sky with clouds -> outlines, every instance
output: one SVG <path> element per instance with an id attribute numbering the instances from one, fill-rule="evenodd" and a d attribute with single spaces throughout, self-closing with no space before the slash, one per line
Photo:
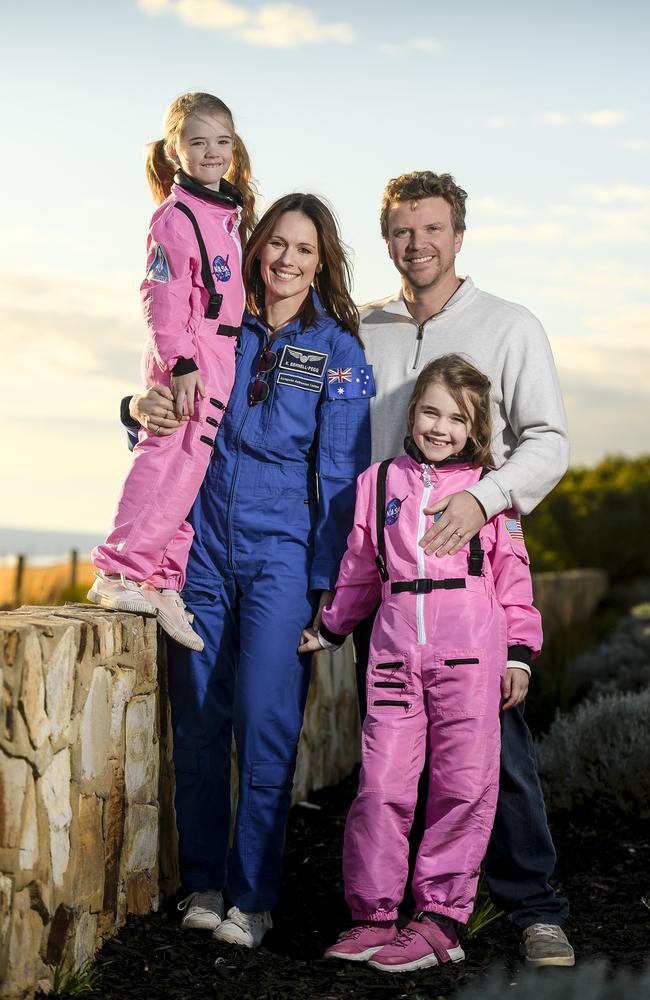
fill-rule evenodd
<path id="1" fill-rule="evenodd" d="M 4 366 L 2 401 L 3 447 L 0 525 L 104 531 L 129 460 L 117 420 L 118 399 L 137 384 L 144 330 L 138 309 L 146 230 L 153 206 L 143 173 L 143 145 L 159 136 L 165 106 L 184 89 L 208 90 L 227 101 L 250 151 L 264 206 L 289 190 L 313 190 L 333 203 L 355 262 L 355 298 L 361 302 L 393 292 L 397 280 L 378 232 L 379 205 L 385 180 L 409 169 L 449 170 L 468 191 L 468 230 L 457 268 L 486 290 L 526 305 L 543 321 L 555 352 L 571 422 L 574 464 L 591 464 L 607 453 L 646 453 L 650 375 L 650 72 L 646 58 L 650 7 L 640 0 L 620 0 L 615 8 L 598 0 L 525 4 L 517 0 L 469 0 L 460 9 L 432 0 L 262 3 L 252 0 L 114 0 L 110 3 L 36 0 L 4 11 L 0 66 L 4 104 L 3 211 L 0 220 L 0 333 Z"/>

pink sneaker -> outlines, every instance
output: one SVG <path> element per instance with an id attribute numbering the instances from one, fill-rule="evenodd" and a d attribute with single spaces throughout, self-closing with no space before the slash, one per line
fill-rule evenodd
<path id="1" fill-rule="evenodd" d="M 335 944 L 326 949 L 324 958 L 337 958 L 352 961 L 364 961 L 373 955 L 396 938 L 397 930 L 395 923 L 365 923 L 356 925 L 349 930 L 341 934 Z"/>
<path id="2" fill-rule="evenodd" d="M 432 920 L 423 917 L 408 923 L 391 942 L 375 953 L 368 965 L 386 972 L 406 972 L 450 962 L 456 963 L 464 960 L 465 956 L 451 922 L 440 925 Z"/>

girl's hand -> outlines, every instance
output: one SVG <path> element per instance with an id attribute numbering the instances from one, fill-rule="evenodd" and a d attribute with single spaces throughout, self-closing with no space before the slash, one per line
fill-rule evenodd
<path id="1" fill-rule="evenodd" d="M 174 400 L 174 408 L 176 415 L 179 419 L 185 414 L 186 410 L 191 418 L 194 414 L 194 408 L 195 396 L 197 391 L 201 397 L 205 397 L 206 392 L 199 370 L 178 376 L 171 376 L 171 389 Z"/>
<path id="2" fill-rule="evenodd" d="M 317 611 L 313 623 L 313 629 L 317 631 L 320 627 L 323 609 L 327 606 L 331 604 L 334 598 L 334 592 L 325 589 L 321 594 Z"/>
<path id="3" fill-rule="evenodd" d="M 501 684 L 501 692 L 503 699 L 501 709 L 505 711 L 511 709 L 523 701 L 526 697 L 529 686 L 529 675 L 525 670 L 518 668 L 508 667 Z"/>
<path id="4" fill-rule="evenodd" d="M 317 652 L 322 648 L 318 639 L 316 629 L 308 627 L 303 629 L 297 651 L 300 654 Z"/>
<path id="5" fill-rule="evenodd" d="M 131 417 L 152 433 L 158 436 L 168 436 L 172 434 L 187 421 L 188 417 L 177 419 L 174 413 L 173 394 L 167 386 L 155 384 L 146 393 L 133 395 L 129 408 Z"/>

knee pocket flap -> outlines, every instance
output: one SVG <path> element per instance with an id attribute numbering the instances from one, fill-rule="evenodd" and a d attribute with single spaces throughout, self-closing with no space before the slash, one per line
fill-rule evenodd
<path id="1" fill-rule="evenodd" d="M 435 714 L 439 717 L 452 719 L 473 718 L 482 718 L 486 712 L 488 677 L 490 661 L 484 648 L 457 648 L 437 651 L 435 658 L 435 694 L 433 706 Z"/>
<path id="2" fill-rule="evenodd" d="M 270 787 L 285 788 L 292 789 L 295 764 L 292 760 L 291 762 L 258 762 L 252 764 L 251 768 L 250 787 Z"/>

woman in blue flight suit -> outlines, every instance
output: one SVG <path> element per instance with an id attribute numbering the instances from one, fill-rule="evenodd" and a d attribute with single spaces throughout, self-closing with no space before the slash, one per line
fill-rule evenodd
<path id="1" fill-rule="evenodd" d="M 218 939 L 255 947 L 271 924 L 269 911 L 276 906 L 284 839 L 299 737 L 310 676 L 310 657 L 295 652 L 302 628 L 320 612 L 334 586 L 353 516 L 356 476 L 370 464 L 369 398 L 374 394 L 373 378 L 358 336 L 358 315 L 349 293 L 349 269 L 334 220 L 326 206 L 313 195 L 295 194 L 280 199 L 264 215 L 247 244 L 242 265 L 248 303 L 238 352 L 235 386 L 215 440 L 212 460 L 189 519 L 195 531 L 183 597 L 206 647 L 201 654 L 169 643 L 169 672 L 176 778 L 176 804 L 182 884 L 190 895 L 185 901 L 184 927 L 210 927 Z M 230 822 L 230 749 L 233 729 L 238 754 L 239 796 L 231 855 L 227 859 Z M 156 410 L 146 408 L 149 397 L 134 397 L 131 413 L 150 425 Z M 233 906 L 225 921 L 220 893 L 224 886 Z"/>

